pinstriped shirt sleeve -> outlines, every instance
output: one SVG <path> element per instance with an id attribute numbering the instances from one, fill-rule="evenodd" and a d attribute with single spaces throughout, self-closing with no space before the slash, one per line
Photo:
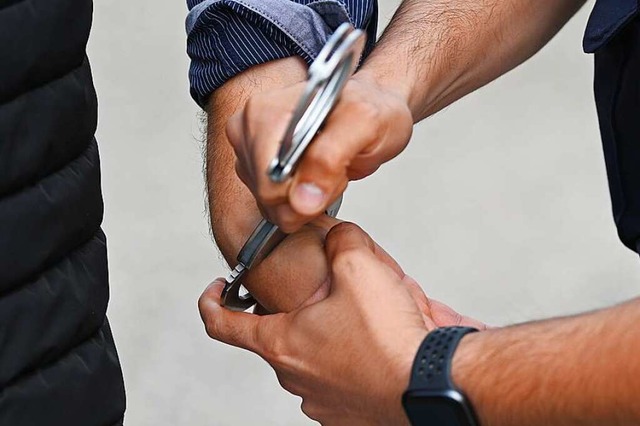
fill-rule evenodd
<path id="1" fill-rule="evenodd" d="M 191 61 L 189 73 L 191 95 L 198 104 L 204 108 L 209 95 L 230 78 L 252 66 L 272 60 L 299 55 L 308 63 L 314 60 L 328 38 L 341 23 L 350 22 L 357 28 L 366 29 L 368 38 L 365 54 L 370 51 L 375 40 L 377 17 L 377 0 L 187 0 L 189 11 L 186 24 L 187 34 L 187 51 Z"/>

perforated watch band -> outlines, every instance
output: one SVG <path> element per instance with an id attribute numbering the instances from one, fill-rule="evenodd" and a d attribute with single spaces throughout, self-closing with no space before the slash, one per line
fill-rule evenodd
<path id="1" fill-rule="evenodd" d="M 451 362 L 456 348 L 461 339 L 467 334 L 478 331 L 477 329 L 466 327 L 445 327 L 436 329 L 429 333 L 422 343 L 418 351 L 414 362 L 410 381 L 409 390 L 435 390 L 456 389 L 451 379 Z"/>

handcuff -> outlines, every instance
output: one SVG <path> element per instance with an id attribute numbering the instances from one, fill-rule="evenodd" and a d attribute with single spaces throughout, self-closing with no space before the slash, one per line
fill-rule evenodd
<path id="1" fill-rule="evenodd" d="M 267 173 L 272 182 L 281 183 L 288 179 L 294 172 L 306 150 L 338 101 L 347 79 L 355 72 L 363 51 L 366 37 L 364 32 L 347 23 L 342 23 L 332 35 L 308 69 L 307 83 L 282 139 L 278 153 L 269 166 Z M 236 266 L 231 271 L 226 279 L 221 298 L 222 305 L 233 311 L 245 311 L 258 303 L 242 284 L 242 279 L 249 270 L 263 260 L 288 236 L 274 224 L 263 218 L 239 252 Z M 326 214 L 335 218 L 342 203 L 342 195 L 327 209 Z"/>

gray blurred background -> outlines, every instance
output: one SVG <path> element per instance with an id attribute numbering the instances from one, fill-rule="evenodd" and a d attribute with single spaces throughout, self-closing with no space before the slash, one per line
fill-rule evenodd
<path id="1" fill-rule="evenodd" d="M 591 1 L 539 55 L 503 78 L 417 126 L 413 141 L 407 151 L 372 177 L 349 188 L 340 217 L 360 224 L 424 286 L 425 292 L 464 313 L 496 325 L 579 312 L 616 303 L 637 294 L 640 277 L 639 259 L 618 242 L 611 214 L 592 92 L 592 58 L 581 52 L 581 38 Z M 122 362 L 128 393 L 127 425 L 311 425 L 299 411 L 299 400 L 281 389 L 272 370 L 256 356 L 207 340 L 195 304 L 206 283 L 227 271 L 210 237 L 204 208 L 202 168 L 202 130 L 197 106 L 189 99 L 184 27 L 186 7 L 183 1 L 115 0 L 95 2 L 94 26 L 89 49 L 100 103 L 99 139 L 103 165 L 103 183 L 106 212 L 104 226 L 108 236 L 112 293 L 109 313 Z M 381 0 L 381 28 L 387 23 L 399 1 Z"/>

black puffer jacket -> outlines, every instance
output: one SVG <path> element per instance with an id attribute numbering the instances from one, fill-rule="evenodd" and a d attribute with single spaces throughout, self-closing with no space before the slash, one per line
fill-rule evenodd
<path id="1" fill-rule="evenodd" d="M 85 50 L 92 19 L 92 0 L 0 0 L 0 426 L 109 426 L 121 424 L 125 405 L 122 375 L 110 329 L 105 314 L 109 295 L 105 237 L 100 228 L 103 214 L 98 151 L 94 135 L 97 119 L 97 103 Z"/>

